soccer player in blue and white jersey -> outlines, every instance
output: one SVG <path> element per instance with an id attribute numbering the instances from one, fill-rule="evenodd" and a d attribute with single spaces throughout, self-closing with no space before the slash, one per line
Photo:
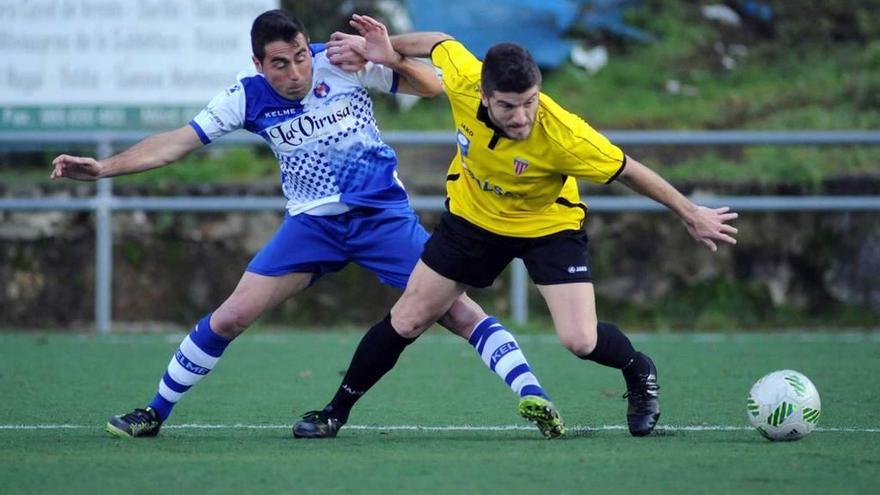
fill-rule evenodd
<path id="1" fill-rule="evenodd" d="M 255 19 L 251 32 L 255 74 L 239 76 L 238 82 L 217 96 L 186 126 L 148 138 L 117 155 L 104 159 L 63 155 L 54 158 L 51 178 L 90 180 L 140 172 L 167 165 L 239 128 L 260 135 L 277 155 L 283 192 L 288 200 L 285 219 L 274 236 L 251 261 L 233 293 L 217 309 L 200 320 L 181 343 L 160 380 L 157 394 L 145 408 L 109 418 L 107 432 L 120 437 L 155 436 L 181 397 L 214 368 L 227 346 L 264 312 L 352 261 L 373 272 L 382 282 L 403 289 L 429 235 L 419 223 L 396 172 L 396 154 L 380 138 L 367 89 L 432 96 L 443 90 L 432 67 L 396 54 L 389 44 L 371 55 L 377 62 L 335 60 L 351 72 L 332 64 L 321 47 L 310 45 L 303 25 L 281 9 L 263 13 Z M 520 395 L 520 412 L 550 438 L 564 433 L 562 420 L 529 367 L 513 336 L 464 294 L 449 306 L 440 324 L 471 341 L 486 364 Z M 325 410 L 307 413 L 309 429 L 293 432 L 300 437 L 332 437 L 347 420 L 350 407 L 364 391 L 348 385 L 336 402 L 344 412 Z M 363 338 L 357 351 L 378 357 L 371 365 L 382 374 L 393 367 L 402 349 L 413 341 L 396 335 Z"/>

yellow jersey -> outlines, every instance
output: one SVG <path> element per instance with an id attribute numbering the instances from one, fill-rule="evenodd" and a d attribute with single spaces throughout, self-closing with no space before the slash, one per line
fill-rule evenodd
<path id="1" fill-rule="evenodd" d="M 510 237 L 533 238 L 581 227 L 587 207 L 580 200 L 576 177 L 603 184 L 610 182 L 621 172 L 625 164 L 625 153 L 579 117 L 565 110 L 542 92 L 539 97 L 539 106 L 531 133 L 526 140 L 513 140 L 506 137 L 492 124 L 480 99 L 480 83 L 482 63 L 459 42 L 451 39 L 437 44 L 430 53 L 433 64 L 441 71 L 444 88 L 450 102 L 457 133 L 457 149 L 447 176 L 448 211 L 488 231 Z"/>

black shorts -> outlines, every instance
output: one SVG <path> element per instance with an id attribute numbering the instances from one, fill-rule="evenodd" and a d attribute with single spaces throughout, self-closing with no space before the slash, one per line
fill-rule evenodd
<path id="1" fill-rule="evenodd" d="M 548 285 L 592 281 L 588 250 L 588 239 L 584 229 L 568 230 L 536 238 L 522 238 L 499 235 L 474 225 L 462 218 L 445 211 L 439 223 L 425 246 L 421 259 L 425 264 L 442 276 L 473 287 L 481 288 L 490 286 L 512 260 L 519 257 L 523 260 L 531 278 L 537 285 Z"/>

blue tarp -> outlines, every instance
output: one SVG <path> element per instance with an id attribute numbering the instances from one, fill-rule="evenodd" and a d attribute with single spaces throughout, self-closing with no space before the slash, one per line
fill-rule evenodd
<path id="1" fill-rule="evenodd" d="M 540 65 L 546 68 L 556 67 L 566 60 L 570 52 L 572 43 L 561 38 L 563 34 L 573 26 L 588 30 L 602 30 L 623 37 L 645 42 L 649 38 L 646 34 L 623 23 L 622 11 L 642 0 L 494 0 L 490 1 L 472 0 L 407 0 L 408 10 L 416 31 L 440 31 L 448 33 L 464 43 L 480 59 L 492 44 L 504 41 L 517 43 L 527 47 Z"/>
<path id="2" fill-rule="evenodd" d="M 638 7 L 642 0 L 581 0 L 580 3 L 587 7 L 583 15 L 578 21 L 579 27 L 586 31 L 602 31 L 621 38 L 626 38 L 641 42 L 650 42 L 653 38 L 643 31 L 626 24 L 622 16 L 625 9 Z"/>
<path id="3" fill-rule="evenodd" d="M 566 0 L 496 0 L 490 1 L 468 0 L 409 0 L 409 13 L 416 31 L 440 31 L 448 33 L 460 41 L 480 59 L 492 44 L 504 41 L 518 43 L 528 48 L 541 67 L 555 67 L 566 61 L 572 44 L 560 37 L 576 19 L 578 8 L 577 3 Z"/>

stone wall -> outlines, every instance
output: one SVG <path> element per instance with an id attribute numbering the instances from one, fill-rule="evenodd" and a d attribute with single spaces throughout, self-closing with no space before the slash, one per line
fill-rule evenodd
<path id="1" fill-rule="evenodd" d="M 739 244 L 734 248 L 724 247 L 714 254 L 694 243 L 677 220 L 667 213 L 610 214 L 598 213 L 590 215 L 588 223 L 600 310 L 623 306 L 654 309 L 663 300 L 667 311 L 701 311 L 701 306 L 742 298 L 741 291 L 747 291 L 758 321 L 780 308 L 809 315 L 842 305 L 860 307 L 880 317 L 880 216 L 875 213 L 747 213 L 738 220 Z M 166 327 L 187 326 L 218 305 L 231 292 L 250 258 L 273 233 L 281 220 L 281 213 L 184 214 L 131 212 L 114 214 L 113 320 L 139 327 L 155 321 Z M 0 213 L 0 328 L 87 328 L 92 326 L 94 293 L 94 219 L 88 213 L 6 213 Z M 272 324 L 320 326 L 369 323 L 385 314 L 398 293 L 377 283 L 369 273 L 352 266 L 341 273 L 320 281 L 314 288 L 282 305 L 263 320 Z M 495 287 L 475 294 L 491 311 L 504 315 L 507 310 L 507 279 L 501 278 Z M 431 227 L 437 215 L 423 215 L 424 222 Z M 542 306 L 537 297 L 532 297 L 536 310 Z M 209 191 L 204 194 L 225 194 L 230 191 Z M 675 300 L 687 301 L 676 310 Z"/>

